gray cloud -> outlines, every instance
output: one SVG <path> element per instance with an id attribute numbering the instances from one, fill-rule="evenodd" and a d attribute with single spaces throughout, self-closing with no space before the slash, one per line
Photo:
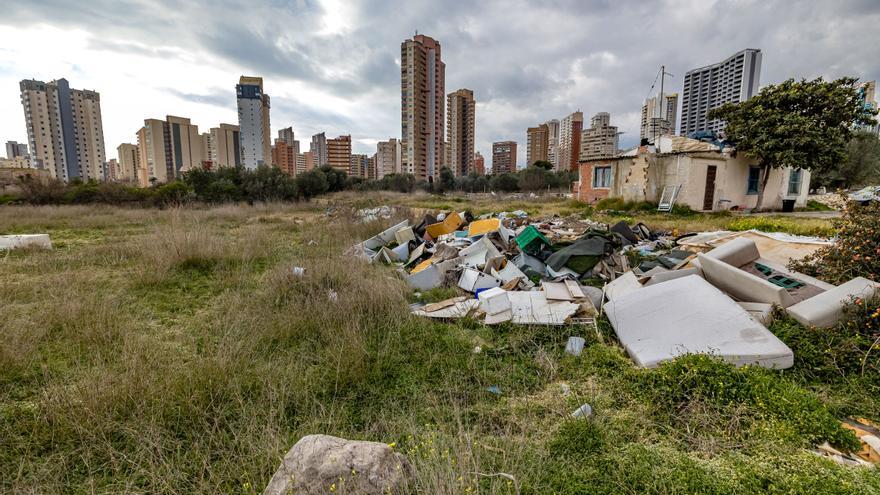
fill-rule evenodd
<path id="1" fill-rule="evenodd" d="M 279 128 L 292 124 L 302 136 L 323 129 L 332 135 L 352 133 L 354 140 L 382 139 L 399 135 L 399 47 L 416 30 L 440 39 L 447 68 L 447 92 L 463 87 L 473 89 L 480 105 L 477 120 L 477 146 L 487 157 L 492 140 L 513 139 L 524 145 L 526 127 L 551 118 L 560 118 L 578 108 L 587 116 L 606 110 L 625 133 L 621 142 L 634 145 L 638 135 L 638 113 L 661 63 L 676 76 L 667 80 L 667 91 L 679 91 L 686 70 L 716 62 L 745 47 L 763 49 L 762 85 L 789 78 L 851 75 L 868 79 L 880 78 L 874 29 L 880 22 L 880 5 L 876 0 L 810 1 L 796 2 L 746 0 L 731 2 L 704 0 L 672 0 L 657 2 L 596 0 L 502 1 L 365 0 L 340 2 L 341 12 L 328 18 L 349 22 L 340 32 L 325 32 L 325 8 L 316 0 L 266 1 L 228 0 L 179 3 L 168 0 L 91 0 L 85 3 L 57 0 L 9 0 L 0 24 L 19 26 L 47 24 L 90 32 L 92 48 L 164 59 L 197 55 L 202 64 L 229 68 L 229 91 L 206 88 L 162 88 L 173 97 L 208 105 L 234 107 L 232 88 L 239 73 L 261 74 L 273 99 L 272 125 Z M 359 114 L 295 97 L 293 89 L 304 87 L 350 102 Z M 294 95 L 285 99 L 275 94 Z"/>

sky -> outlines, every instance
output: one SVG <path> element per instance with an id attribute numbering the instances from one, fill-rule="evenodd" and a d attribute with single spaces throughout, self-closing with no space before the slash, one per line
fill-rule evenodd
<path id="1" fill-rule="evenodd" d="M 578 0 L 519 1 L 427 0 L 191 0 L 187 2 L 155 0 L 5 0 L 0 32 L 0 141 L 27 141 L 18 81 L 66 78 L 73 88 L 100 91 L 105 142 L 110 159 L 121 142 L 136 142 L 135 134 L 145 118 L 188 117 L 204 132 L 222 122 L 237 124 L 235 86 L 241 74 L 263 76 L 265 92 L 270 95 L 273 138 L 281 128 L 292 126 L 305 151 L 312 134 L 324 131 L 328 137 L 351 134 L 355 153 L 373 154 L 377 141 L 400 136 L 400 43 L 417 32 L 439 39 L 446 68 L 446 92 L 472 88 L 476 99 L 476 147 L 490 163 L 492 141 L 517 140 L 521 167 L 525 161 L 526 128 L 580 110 L 588 117 L 600 111 L 610 112 L 624 148 L 638 143 L 640 111 L 662 64 L 672 76 L 666 79 L 666 91 L 680 92 L 685 71 L 715 63 L 744 48 L 760 48 L 763 54 L 761 86 L 792 78 L 835 78 L 847 75 L 866 80 L 880 79 L 879 38 L 880 0 L 793 1 L 751 0 L 712 1 Z"/>

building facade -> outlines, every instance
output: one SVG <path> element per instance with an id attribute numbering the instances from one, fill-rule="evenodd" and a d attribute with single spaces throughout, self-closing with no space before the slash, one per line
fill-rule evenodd
<path id="1" fill-rule="evenodd" d="M 117 174 L 117 180 L 121 182 L 138 182 L 139 158 L 138 146 L 130 143 L 122 143 L 117 148 L 117 161 L 118 165 Z"/>
<path id="2" fill-rule="evenodd" d="M 401 173 L 401 143 L 397 138 L 392 138 L 387 141 L 381 141 L 377 143 L 377 149 L 375 157 L 375 166 L 377 179 L 381 179 L 387 175 Z"/>
<path id="3" fill-rule="evenodd" d="M 658 103 L 661 99 L 660 95 L 654 96 L 646 99 L 641 112 L 640 140 L 653 144 L 659 136 L 665 136 L 674 135 L 676 130 L 678 97 L 678 93 L 662 94 L 662 104 Z"/>
<path id="4" fill-rule="evenodd" d="M 707 119 L 708 111 L 727 103 L 738 103 L 748 100 L 758 92 L 762 59 L 762 52 L 758 49 L 745 49 L 718 63 L 688 71 L 685 75 L 682 93 L 682 102 L 680 135 L 687 136 L 695 132 L 705 131 L 721 132 L 726 124 L 718 119 Z"/>
<path id="5" fill-rule="evenodd" d="M 517 143 L 514 141 L 504 141 L 500 142 L 494 142 L 492 146 L 493 153 L 492 168 L 492 174 L 508 173 L 517 171 Z"/>
<path id="6" fill-rule="evenodd" d="M 348 174 L 349 176 L 360 177 L 366 179 L 370 178 L 370 158 L 365 154 L 350 154 L 350 164 Z"/>
<path id="7" fill-rule="evenodd" d="M 8 141 L 6 144 L 6 159 L 12 159 L 18 157 L 24 157 L 29 159 L 28 146 L 24 143 L 19 143 L 15 141 Z"/>
<path id="8" fill-rule="evenodd" d="M 274 166 L 278 168 L 283 172 L 291 176 L 295 176 L 297 173 L 297 154 L 295 148 L 280 138 L 275 140 L 275 144 L 272 149 L 272 162 Z"/>
<path id="9" fill-rule="evenodd" d="M 344 172 L 348 174 L 351 166 L 352 144 L 350 135 L 346 135 L 335 138 L 326 140 L 327 150 L 327 165 L 337 170 Z"/>
<path id="10" fill-rule="evenodd" d="M 104 164 L 106 159 L 99 92 L 71 89 L 67 80 L 62 78 L 48 83 L 34 80 L 24 80 L 20 82 L 21 99 L 24 111 L 30 149 L 31 168 L 48 170 L 51 177 L 65 182 L 75 179 L 87 180 L 104 180 Z"/>
<path id="11" fill-rule="evenodd" d="M 425 180 L 431 182 L 439 176 L 439 171 L 443 164 L 445 148 L 444 139 L 445 111 L 445 65 L 442 60 L 440 43 L 428 36 L 418 35 L 401 43 L 401 81 L 402 161 L 405 172 L 415 175 L 417 180 Z"/>
<path id="12" fill-rule="evenodd" d="M 445 165 L 451 169 L 456 176 L 467 176 L 473 169 L 473 161 L 475 141 L 475 101 L 472 90 L 466 89 L 460 89 L 448 95 L 447 102 L 447 139 L 446 143 L 447 153 Z"/>
<path id="13" fill-rule="evenodd" d="M 242 166 L 248 169 L 254 169 L 262 165 L 269 165 L 271 152 L 270 119 L 270 97 L 264 93 L 262 77 L 255 77 L 241 76 L 239 83 L 236 87 L 239 124 L 240 149 Z"/>
<path id="14" fill-rule="evenodd" d="M 600 112 L 591 118 L 591 126 L 583 131 L 582 136 L 581 148 L 579 154 L 580 160 L 594 160 L 615 157 L 618 153 L 618 127 L 610 125 L 610 114 L 606 112 Z"/>
<path id="15" fill-rule="evenodd" d="M 311 139 L 310 150 L 312 152 L 317 168 L 328 164 L 328 157 L 327 142 L 325 134 L 324 132 L 313 135 Z"/>
<path id="16" fill-rule="evenodd" d="M 474 156 L 474 168 L 478 175 L 486 175 L 485 162 L 484 158 L 478 150 Z"/>
<path id="17" fill-rule="evenodd" d="M 583 113 L 579 110 L 563 118 L 559 127 L 559 142 L 557 148 L 557 162 L 555 170 L 560 171 L 577 170 L 577 166 L 580 149 L 580 144 L 583 128 Z"/>
<path id="18" fill-rule="evenodd" d="M 859 84 L 858 88 L 859 94 L 862 99 L 864 106 L 876 114 L 878 110 L 878 103 L 876 93 L 876 81 L 867 81 Z M 880 136 L 880 124 L 872 126 L 859 126 L 860 130 L 872 133 L 876 136 Z"/>
<path id="19" fill-rule="evenodd" d="M 169 180 L 181 177 L 183 173 L 194 168 L 202 167 L 202 162 L 208 159 L 206 144 L 198 130 L 198 126 L 191 123 L 189 118 L 166 116 L 166 136 L 167 142 L 166 146 L 170 146 Z"/>
<path id="20" fill-rule="evenodd" d="M 539 161 L 549 161 L 549 128 L 546 123 L 535 127 L 531 127 L 527 129 L 527 134 L 526 165 L 530 166 Z"/>
<path id="21" fill-rule="evenodd" d="M 239 126 L 230 124 L 225 124 L 221 123 L 218 127 L 210 129 L 210 137 L 208 155 L 213 167 L 237 167 L 242 166 L 241 155 L 241 146 Z"/>
<path id="22" fill-rule="evenodd" d="M 168 181 L 168 164 L 170 158 L 166 152 L 165 121 L 154 119 L 145 119 L 144 125 L 137 133 L 139 157 L 137 162 L 139 167 L 137 175 L 139 185 L 146 187 L 154 183 L 163 183 Z"/>

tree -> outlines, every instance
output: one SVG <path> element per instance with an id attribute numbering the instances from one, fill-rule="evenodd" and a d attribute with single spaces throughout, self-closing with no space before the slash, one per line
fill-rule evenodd
<path id="1" fill-rule="evenodd" d="M 552 175 L 552 174 L 542 167 L 537 166 L 537 161 L 536 164 L 518 172 L 518 181 L 519 189 L 523 191 L 536 191 L 543 190 L 547 184 L 547 176 Z"/>
<path id="2" fill-rule="evenodd" d="M 325 174 L 319 169 L 315 169 L 298 175 L 296 179 L 299 194 L 307 200 L 328 191 L 328 182 Z"/>
<path id="3" fill-rule="evenodd" d="M 811 81 L 790 79 L 779 84 L 767 86 L 757 95 L 747 101 L 735 104 L 729 103 L 709 112 L 708 118 L 726 120 L 726 137 L 736 145 L 737 150 L 756 160 L 762 168 L 762 179 L 756 209 L 760 209 L 771 169 L 788 167 L 806 169 L 820 174 L 832 169 L 846 159 L 846 145 L 852 136 L 854 124 L 870 125 L 875 123 L 872 111 L 865 106 L 855 86 L 856 78 L 846 77 L 826 83 L 821 77 Z"/>
<path id="4" fill-rule="evenodd" d="M 847 189 L 853 187 L 871 184 L 880 177 L 880 138 L 869 132 L 862 131 L 855 133 L 847 145 L 846 152 L 847 158 L 835 168 L 816 177 L 816 183 L 820 185 Z"/>
<path id="5" fill-rule="evenodd" d="M 536 160 L 532 165 L 536 167 L 544 169 L 549 171 L 553 169 L 553 165 L 551 162 L 543 160 Z"/>
<path id="6" fill-rule="evenodd" d="M 510 173 L 494 174 L 489 182 L 490 189 L 505 192 L 513 192 L 519 190 L 519 182 L 516 174 Z"/>
<path id="7" fill-rule="evenodd" d="M 435 190 L 442 193 L 443 192 L 453 190 L 455 189 L 455 177 L 451 169 L 445 166 L 441 167 L 439 177 L 439 184 L 435 185 Z"/>

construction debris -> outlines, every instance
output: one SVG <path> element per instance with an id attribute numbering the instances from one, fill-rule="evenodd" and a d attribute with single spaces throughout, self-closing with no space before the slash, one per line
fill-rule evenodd
<path id="1" fill-rule="evenodd" d="M 25 248 L 36 248 L 53 249 L 49 234 L 23 234 L 21 235 L 0 235 L 0 250 L 7 250 Z"/>

